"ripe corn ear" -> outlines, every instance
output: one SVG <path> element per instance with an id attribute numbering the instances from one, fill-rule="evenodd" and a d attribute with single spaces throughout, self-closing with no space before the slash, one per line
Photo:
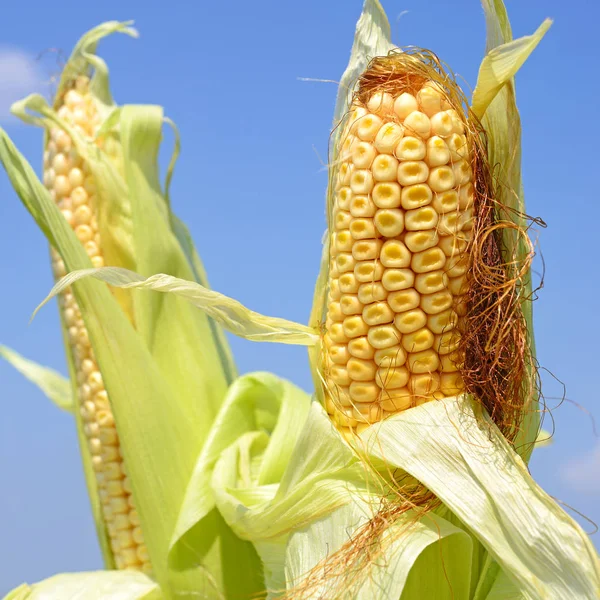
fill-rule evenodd
<path id="1" fill-rule="evenodd" d="M 397 77 L 397 84 L 365 91 L 360 86 L 334 152 L 338 158 L 333 170 L 329 244 L 330 252 L 329 283 L 325 320 L 322 360 L 326 411 L 347 437 L 393 414 L 428 401 L 464 392 L 459 344 L 466 307 L 465 296 L 469 281 L 469 245 L 473 223 L 473 173 L 465 117 L 439 83 L 428 78 Z"/>
<path id="2" fill-rule="evenodd" d="M 76 372 L 80 416 L 97 482 L 102 510 L 116 567 L 151 571 L 149 559 L 119 444 L 119 440 L 109 400 L 82 316 L 72 291 L 69 289 L 58 299 L 66 330 Z M 84 247 L 94 267 L 104 267 L 101 236 L 98 225 L 96 185 L 87 163 L 79 154 L 69 134 L 59 127 L 54 127 L 49 132 L 44 158 L 44 184 Z M 79 76 L 71 84 L 66 86 L 56 108 L 60 118 L 86 139 L 93 139 L 100 122 L 100 114 L 94 98 L 89 91 L 90 82 L 88 76 Z M 52 268 L 56 279 L 66 275 L 63 262 L 55 250 L 51 249 Z"/>

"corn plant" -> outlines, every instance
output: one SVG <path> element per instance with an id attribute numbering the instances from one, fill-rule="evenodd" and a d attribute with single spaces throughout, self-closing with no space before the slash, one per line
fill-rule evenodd
<path id="1" fill-rule="evenodd" d="M 533 480 L 526 467 L 540 430 L 539 383 L 532 326 L 530 265 L 533 257 L 521 183 L 520 128 L 513 77 L 551 26 L 547 20 L 532 35 L 514 40 L 502 0 L 482 0 L 488 29 L 487 49 L 470 103 L 441 59 L 425 49 L 394 47 L 387 18 L 378 0 L 365 0 L 349 62 L 340 84 L 331 137 L 323 255 L 308 325 L 258 314 L 209 288 L 186 231 L 170 212 L 167 184 L 161 192 L 156 173 L 157 144 L 164 118 L 157 107 L 114 107 L 106 92 L 94 97 L 94 78 L 107 73 L 91 47 L 75 56 L 76 71 L 64 77 L 53 110 L 35 96 L 16 106 L 16 112 L 48 129 L 45 188 L 5 135 L 0 136 L 0 157 L 19 196 L 50 241 L 57 282 L 47 299 L 59 297 L 72 376 L 73 404 L 66 399 L 63 382 L 7 350 L 5 355 L 65 406 L 74 407 L 107 566 L 125 570 L 63 575 L 13 591 L 7 598 L 184 598 L 316 598 L 476 600 L 597 598 L 600 591 L 600 567 L 597 554 L 583 530 Z M 236 377 L 219 326 L 250 340 L 306 345 L 316 386 L 313 398 L 267 372 Z M 104 464 L 119 464 L 118 493 L 106 475 Z M 165 352 L 151 343 L 158 334 L 167 341 Z M 83 202 L 72 198 L 79 186 L 87 193 Z M 104 27 L 132 32 L 121 24 Z M 110 415 L 110 428 L 97 415 Z"/>

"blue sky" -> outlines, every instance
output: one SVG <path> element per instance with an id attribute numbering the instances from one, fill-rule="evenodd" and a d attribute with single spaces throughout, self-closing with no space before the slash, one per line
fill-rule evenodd
<path id="1" fill-rule="evenodd" d="M 141 39 L 114 36 L 101 44 L 100 52 L 111 68 L 113 93 L 118 103 L 158 103 L 181 128 L 183 149 L 173 184 L 173 203 L 179 215 L 189 224 L 214 287 L 258 311 L 306 323 L 309 314 L 324 225 L 325 157 L 336 91 L 335 84 L 301 82 L 299 76 L 338 80 L 346 65 L 362 0 L 306 0 L 297 3 L 257 2 L 170 3 L 106 0 L 94 3 L 62 2 L 58 13 L 56 3 L 8 4 L 3 8 L 4 29 L 0 38 L 0 123 L 35 167 L 41 164 L 41 130 L 20 124 L 8 114 L 9 103 L 34 90 L 49 94 L 48 80 L 59 71 L 53 51 L 36 60 L 41 51 L 58 48 L 67 54 L 82 33 L 105 19 L 135 19 Z M 539 363 L 554 375 L 543 374 L 547 397 L 563 396 L 562 381 L 570 400 L 553 411 L 556 428 L 553 446 L 536 451 L 530 467 L 540 484 L 555 497 L 600 524 L 600 441 L 594 434 L 591 415 L 599 421 L 596 347 L 600 335 L 597 268 L 597 180 L 598 98 L 596 24 L 600 8 L 583 0 L 506 0 L 516 36 L 532 33 L 547 15 L 556 19 L 553 27 L 517 78 L 518 100 L 523 121 L 524 182 L 529 214 L 542 217 L 549 227 L 537 233 L 546 268 L 544 285 L 534 309 Z M 59 572 L 101 568 L 80 465 L 73 422 L 5 364 L 0 362 L 2 416 L 0 420 L 0 595 L 25 580 L 32 582 Z M 0 274 L 4 292 L 1 297 L 0 342 L 64 372 L 65 365 L 55 304 L 44 309 L 29 327 L 28 317 L 52 285 L 46 243 L 0 172 Z M 484 16 L 477 0 L 385 0 L 395 43 L 430 48 L 473 87 L 484 46 Z M 268 369 L 311 390 L 308 362 L 304 349 L 252 343 L 229 337 L 240 372 Z M 24 8 L 37 18 L 23 18 Z M 581 520 L 587 532 L 594 527 Z"/>

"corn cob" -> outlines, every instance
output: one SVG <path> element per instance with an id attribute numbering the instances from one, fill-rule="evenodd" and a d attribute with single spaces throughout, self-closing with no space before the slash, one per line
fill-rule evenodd
<path id="1" fill-rule="evenodd" d="M 150 564 L 122 455 L 116 428 L 108 397 L 82 316 L 72 291 L 68 289 L 58 300 L 67 332 L 77 377 L 79 408 L 86 439 L 97 481 L 103 516 L 117 569 L 132 568 L 150 572 Z M 104 267 L 102 244 L 96 213 L 96 188 L 93 177 L 87 164 L 78 153 L 68 133 L 56 126 L 50 130 L 44 158 L 44 183 L 67 221 L 81 242 L 95 267 Z M 89 77 L 79 76 L 59 100 L 58 115 L 85 138 L 92 139 L 100 121 L 100 116 L 93 97 L 89 92 Z M 65 276 L 65 266 L 57 252 L 51 248 L 52 265 L 55 278 Z"/>
<path id="2" fill-rule="evenodd" d="M 473 221 L 473 177 L 465 117 L 438 82 L 422 77 L 398 77 L 392 85 L 388 79 L 383 88 L 359 89 L 339 139 L 332 182 L 333 200 L 330 218 L 330 273 L 323 342 L 323 371 L 326 411 L 347 437 L 386 417 L 431 400 L 455 395 L 465 390 L 461 375 L 460 334 L 466 309 L 465 294 L 468 290 L 469 246 Z"/>

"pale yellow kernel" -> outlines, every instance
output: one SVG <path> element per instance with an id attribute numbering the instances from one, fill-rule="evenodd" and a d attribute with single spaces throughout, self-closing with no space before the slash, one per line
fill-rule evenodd
<path id="1" fill-rule="evenodd" d="M 83 99 L 82 95 L 73 89 L 71 89 L 65 93 L 64 97 L 64 101 L 65 105 L 72 109 L 78 106 L 83 103 Z"/>
<path id="2" fill-rule="evenodd" d="M 332 300 L 339 300 L 341 293 L 339 287 L 339 281 L 340 280 L 331 278 L 329 282 L 329 295 Z M 344 274 L 344 276 L 346 275 L 348 274 Z"/>
<path id="3" fill-rule="evenodd" d="M 400 388 L 386 391 L 382 394 L 382 399 L 379 404 L 383 410 L 390 413 L 394 413 L 406 410 L 412 406 L 413 402 L 411 392 L 407 387 Z"/>
<path id="4" fill-rule="evenodd" d="M 446 257 L 442 250 L 438 247 L 434 247 L 417 253 L 413 254 L 411 262 L 411 268 L 416 273 L 427 273 L 443 269 L 446 262 Z"/>
<path id="5" fill-rule="evenodd" d="M 350 212 L 342 210 L 336 210 L 334 213 L 334 219 L 335 227 L 337 231 L 348 229 L 349 226 L 352 219 Z"/>
<path id="6" fill-rule="evenodd" d="M 427 322 L 427 315 L 419 308 L 407 311 L 395 315 L 394 322 L 395 326 L 402 335 L 415 332 L 425 326 Z"/>
<path id="7" fill-rule="evenodd" d="M 459 207 L 459 196 L 456 190 L 452 189 L 440 193 L 436 193 L 433 199 L 432 205 L 438 213 L 447 213 L 456 211 Z"/>
<path id="8" fill-rule="evenodd" d="M 105 428 L 114 428 L 115 426 L 114 418 L 111 412 L 107 410 L 97 411 L 97 421 L 100 427 Z"/>
<path id="9" fill-rule="evenodd" d="M 381 239 L 365 239 L 363 240 L 358 240 L 353 244 L 352 251 L 352 255 L 356 261 L 366 261 L 376 259 L 379 257 L 383 243 Z"/>
<path id="10" fill-rule="evenodd" d="M 89 225 L 92 217 L 92 212 L 88 206 L 83 205 L 78 207 L 74 212 L 74 221 L 75 225 Z"/>
<path id="11" fill-rule="evenodd" d="M 393 239 L 385 242 L 382 247 L 381 250 L 380 260 L 383 266 L 394 268 L 405 268 L 410 265 L 411 257 L 411 253 L 402 241 Z"/>
<path id="12" fill-rule="evenodd" d="M 367 324 L 363 320 L 361 316 L 348 316 L 343 323 L 343 331 L 347 338 L 350 339 L 366 335 L 369 329 Z"/>
<path id="13" fill-rule="evenodd" d="M 90 241 L 93 237 L 93 232 L 90 226 L 85 224 L 75 226 L 75 233 L 79 240 L 83 243 Z"/>
<path id="14" fill-rule="evenodd" d="M 115 535 L 120 530 L 129 529 L 131 525 L 130 515 L 126 514 L 119 514 L 115 515 L 111 523 L 113 531 Z"/>
<path id="15" fill-rule="evenodd" d="M 474 224 L 474 220 L 475 218 L 474 213 L 474 209 L 471 205 L 471 207 L 463 211 L 460 218 L 461 223 L 463 231 L 468 232 L 472 231 Z M 468 234 L 470 238 L 471 234 Z"/>
<path id="16" fill-rule="evenodd" d="M 473 205 L 474 199 L 474 187 L 472 183 L 467 183 L 466 185 L 459 187 L 458 193 L 459 199 L 459 209 L 464 210 L 469 208 Z"/>
<path id="17" fill-rule="evenodd" d="M 368 142 L 358 142 L 353 147 L 351 155 L 352 162 L 357 169 L 369 169 L 377 155 L 377 152 L 374 146 Z"/>
<path id="18" fill-rule="evenodd" d="M 55 179 L 55 175 L 54 170 L 50 168 L 51 169 L 47 169 L 44 171 L 43 180 L 44 186 L 49 189 L 52 189 L 54 185 Z"/>
<path id="19" fill-rule="evenodd" d="M 377 365 L 381 367 L 402 367 L 406 362 L 407 355 L 405 350 L 398 344 L 385 348 L 376 350 L 374 354 L 374 360 Z"/>
<path id="20" fill-rule="evenodd" d="M 109 502 L 110 509 L 113 514 L 123 514 L 129 512 L 129 506 L 127 500 L 123 497 L 112 497 Z"/>
<path id="21" fill-rule="evenodd" d="M 413 288 L 390 292 L 387 299 L 390 306 L 396 313 L 404 312 L 418 307 L 420 303 L 420 294 Z"/>
<path id="22" fill-rule="evenodd" d="M 363 107 L 354 105 L 348 119 L 347 127 L 349 131 L 355 133 L 359 122 L 361 118 L 367 115 L 367 110 Z"/>
<path id="23" fill-rule="evenodd" d="M 99 473 L 103 473 L 104 478 L 107 478 L 106 473 L 106 468 L 107 466 L 103 464 L 101 457 L 98 455 L 94 455 L 96 456 L 92 456 L 91 461 L 92 467 L 94 471 L 98 474 Z"/>
<path id="24" fill-rule="evenodd" d="M 67 153 L 59 153 L 54 156 L 52 163 L 52 167 L 56 176 L 60 175 L 64 176 L 68 174 L 72 166 L 68 157 Z"/>
<path id="25" fill-rule="evenodd" d="M 457 328 L 452 330 L 435 336 L 434 348 L 442 355 L 449 354 L 455 351 L 458 347 L 460 343 L 460 333 Z"/>
<path id="26" fill-rule="evenodd" d="M 139 564 L 149 560 L 148 552 L 144 546 L 139 546 L 136 548 L 125 548 L 120 551 L 120 555 L 122 556 L 126 566 L 126 568 L 137 568 L 141 565 Z"/>
<path id="27" fill-rule="evenodd" d="M 344 365 L 348 362 L 349 356 L 346 344 L 334 344 L 329 349 L 329 357 L 332 362 L 339 365 Z"/>
<path id="28" fill-rule="evenodd" d="M 394 151 L 394 155 L 401 161 L 418 161 L 423 160 L 426 156 L 426 145 L 420 138 L 412 136 L 404 136 L 398 143 Z"/>
<path id="29" fill-rule="evenodd" d="M 368 341 L 367 336 L 362 336 L 364 337 L 354 338 L 348 342 L 348 350 L 350 355 L 357 358 L 368 360 L 373 359 L 375 351 Z"/>
<path id="30" fill-rule="evenodd" d="M 461 296 L 467 293 L 469 289 L 469 284 L 470 282 L 468 277 L 465 273 L 465 275 L 451 278 L 449 279 L 448 288 L 451 293 L 455 296 Z"/>
<path id="31" fill-rule="evenodd" d="M 93 396 L 90 386 L 86 383 L 79 386 L 79 393 L 81 399 L 84 403 L 91 400 Z M 87 379 L 88 375 L 82 373 L 82 378 L 83 380 Z"/>
<path id="32" fill-rule="evenodd" d="M 352 406 L 352 401 L 349 395 L 349 391 L 347 386 L 338 386 L 332 381 L 328 379 L 328 386 L 327 390 L 328 394 L 325 400 L 325 407 L 329 414 L 334 413 L 342 407 Z"/>
<path id="33" fill-rule="evenodd" d="M 121 466 L 119 462 L 113 462 L 108 464 L 104 464 L 103 469 L 103 474 L 105 479 L 108 480 L 122 479 L 124 475 Z"/>
<path id="34" fill-rule="evenodd" d="M 382 119 L 376 115 L 372 114 L 367 114 L 358 120 L 356 128 L 356 133 L 361 140 L 366 141 L 373 141 L 382 124 Z"/>
<path id="35" fill-rule="evenodd" d="M 105 489 L 109 497 L 125 497 L 126 495 L 123 485 L 122 480 L 112 480 L 114 481 L 109 481 L 104 485 L 103 489 Z"/>
<path id="36" fill-rule="evenodd" d="M 452 308 L 433 315 L 429 315 L 427 319 L 427 327 L 435 334 L 440 334 L 454 329 L 458 322 L 458 316 Z"/>
<path id="37" fill-rule="evenodd" d="M 98 255 L 99 254 L 99 250 L 96 244 L 93 240 L 90 240 L 84 244 L 84 247 L 86 252 L 90 258 Z"/>
<path id="38" fill-rule="evenodd" d="M 135 543 L 139 545 L 143 544 L 144 541 L 142 529 L 139 527 L 135 527 L 132 531 L 132 536 L 134 540 Z"/>
<path id="39" fill-rule="evenodd" d="M 54 184 L 53 190 L 55 193 L 57 199 L 63 197 L 68 196 L 71 191 L 71 188 L 68 177 L 64 175 L 57 175 L 55 179 Z"/>
<path id="40" fill-rule="evenodd" d="M 348 359 L 347 368 L 349 376 L 353 381 L 373 381 L 377 370 L 377 367 L 373 361 L 365 360 L 354 357 Z"/>
<path id="41" fill-rule="evenodd" d="M 401 367 L 381 367 L 377 369 L 375 382 L 384 390 L 387 390 L 403 388 L 407 385 L 410 375 L 408 369 L 403 366 Z"/>
<path id="42" fill-rule="evenodd" d="M 353 271 L 356 262 L 351 253 L 340 253 L 336 258 L 336 264 L 338 271 L 340 274 Z"/>
<path id="43" fill-rule="evenodd" d="M 453 131 L 453 122 L 451 117 L 446 111 L 442 111 L 435 114 L 431 117 L 431 131 L 433 135 L 445 138 L 451 135 Z"/>
<path id="44" fill-rule="evenodd" d="M 377 209 L 377 208 L 370 196 L 364 195 L 354 195 L 349 205 L 350 214 L 354 217 L 368 218 L 373 217 Z"/>
<path id="45" fill-rule="evenodd" d="M 437 135 L 435 135 L 427 140 L 427 150 L 426 161 L 430 168 L 447 164 L 450 159 L 450 151 L 445 141 Z"/>
<path id="46" fill-rule="evenodd" d="M 455 396 L 461 394 L 464 390 L 464 384 L 460 373 L 454 372 L 456 373 L 442 373 L 440 376 L 440 391 L 447 396 Z"/>
<path id="47" fill-rule="evenodd" d="M 420 307 L 429 315 L 437 314 L 446 310 L 452 306 L 453 298 L 451 293 L 447 290 L 444 290 L 431 294 L 421 296 Z"/>
<path id="48" fill-rule="evenodd" d="M 102 376 L 99 371 L 94 371 L 89 375 L 87 380 L 90 387 L 91 392 L 94 393 L 104 388 Z"/>
<path id="49" fill-rule="evenodd" d="M 455 212 L 446 213 L 441 216 L 438 222 L 438 230 L 441 235 L 455 235 L 463 230 L 464 224 L 461 219 L 462 213 L 458 211 L 453 211 Z"/>
<path id="50" fill-rule="evenodd" d="M 458 277 L 464 275 L 467 271 L 470 265 L 470 255 L 466 253 L 453 257 L 448 260 L 445 267 L 445 271 L 449 278 L 453 278 Z"/>
<path id="51" fill-rule="evenodd" d="M 377 135 L 374 142 L 375 149 L 381 153 L 392 154 L 404 134 L 404 128 L 400 125 L 396 123 L 387 123 L 382 126 Z"/>
<path id="52" fill-rule="evenodd" d="M 129 529 L 125 530 L 118 531 L 117 539 L 117 543 L 120 551 L 125 549 L 134 547 L 136 545 L 132 535 L 132 531 Z"/>
<path id="53" fill-rule="evenodd" d="M 434 115 L 442 110 L 442 101 L 443 97 L 439 86 L 433 82 L 427 82 L 419 91 L 417 94 L 417 99 L 420 109 L 429 116 Z"/>
<path id="54" fill-rule="evenodd" d="M 388 154 L 379 154 L 373 162 L 372 169 L 373 178 L 378 182 L 395 182 L 397 177 L 399 163 L 396 158 Z"/>
<path id="55" fill-rule="evenodd" d="M 372 200 L 375 205 L 380 208 L 396 208 L 400 206 L 401 202 L 401 187 L 396 183 L 379 183 L 374 186 L 372 193 Z"/>
<path id="56" fill-rule="evenodd" d="M 403 124 L 407 133 L 426 139 L 431 136 L 431 123 L 429 118 L 425 113 L 418 111 L 412 111 L 404 120 Z"/>
<path id="57" fill-rule="evenodd" d="M 370 239 L 376 238 L 380 236 L 375 227 L 373 220 L 370 218 L 352 218 L 349 228 L 353 240 Z"/>
<path id="58" fill-rule="evenodd" d="M 87 191 L 82 187 L 80 186 L 73 189 L 71 193 L 71 201 L 75 209 L 80 206 L 89 204 L 89 197 Z"/>
<path id="59" fill-rule="evenodd" d="M 120 458 L 118 447 L 112 446 L 107 446 L 102 448 L 101 454 L 102 458 L 105 463 L 115 462 L 119 460 Z"/>
<path id="60" fill-rule="evenodd" d="M 54 138 L 56 144 L 57 150 L 62 151 L 68 151 L 71 147 L 71 139 L 69 135 L 63 130 L 57 129 Z"/>
<path id="61" fill-rule="evenodd" d="M 376 349 L 381 349 L 390 347 L 398 344 L 400 340 L 400 334 L 393 325 L 381 325 L 370 328 L 367 335 L 369 343 Z"/>
<path id="62" fill-rule="evenodd" d="M 337 189 L 341 189 L 344 187 L 350 185 L 351 177 L 355 170 L 353 165 L 346 162 L 340 165 L 338 172 L 338 182 Z"/>
<path id="63" fill-rule="evenodd" d="M 348 294 L 352 294 L 357 293 L 360 285 L 353 273 L 345 273 L 339 277 L 339 289 L 341 293 Z"/>
<path id="64" fill-rule="evenodd" d="M 433 373 L 416 374 L 410 377 L 408 386 L 411 392 L 416 396 L 431 395 L 439 389 L 440 381 L 440 377 L 439 373 Z"/>
<path id="65" fill-rule="evenodd" d="M 453 372 L 458 371 L 462 368 L 463 362 L 462 358 L 458 355 L 459 354 L 456 352 L 440 356 L 440 370 L 443 372 Z"/>
<path id="66" fill-rule="evenodd" d="M 425 206 L 420 208 L 406 211 L 405 216 L 405 229 L 409 231 L 421 231 L 435 228 L 438 222 L 439 216 L 432 206 Z"/>
<path id="67" fill-rule="evenodd" d="M 378 260 L 365 261 L 357 262 L 354 269 L 354 274 L 357 281 L 362 283 L 369 282 L 374 282 L 381 281 L 384 273 L 384 268 Z"/>
<path id="68" fill-rule="evenodd" d="M 336 196 L 337 204 L 337 208 L 345 211 L 349 211 L 351 201 L 353 195 L 350 187 L 346 186 L 338 190 Z"/>
<path id="69" fill-rule="evenodd" d="M 447 257 L 452 257 L 465 252 L 468 246 L 468 242 L 463 235 L 451 235 L 447 236 L 441 236 L 439 240 L 439 246 Z"/>
<path id="70" fill-rule="evenodd" d="M 380 282 L 369 282 L 358 285 L 358 299 L 365 305 L 380 301 L 385 300 L 388 295 L 388 291 L 383 286 Z"/>
<path id="71" fill-rule="evenodd" d="M 464 185 L 470 182 L 472 177 L 472 173 L 470 165 L 467 160 L 462 160 L 455 162 L 452 166 L 453 174 L 454 172 L 455 185 L 459 186 Z"/>
<path id="72" fill-rule="evenodd" d="M 98 434 L 100 440 L 103 445 L 114 445 L 112 446 L 118 445 L 119 441 L 118 436 L 116 430 L 112 429 L 101 429 Z"/>
<path id="73" fill-rule="evenodd" d="M 340 151 L 340 160 L 346 160 L 351 159 L 351 155 L 354 148 L 357 142 L 355 136 L 348 134 L 343 140 Z"/>
<path id="74" fill-rule="evenodd" d="M 440 166 L 432 169 L 427 180 L 432 191 L 437 192 L 444 192 L 455 186 L 455 177 L 453 169 L 449 166 Z"/>
<path id="75" fill-rule="evenodd" d="M 353 243 L 353 239 L 348 229 L 344 230 L 333 233 L 335 236 L 333 246 L 337 252 L 350 252 L 352 248 Z"/>
<path id="76" fill-rule="evenodd" d="M 104 260 L 102 256 L 93 256 L 92 258 L 91 256 L 91 261 L 94 268 L 99 268 L 104 267 Z"/>
<path id="77" fill-rule="evenodd" d="M 444 270 L 440 270 L 423 273 L 419 273 L 415 278 L 415 284 L 414 286 L 420 294 L 431 294 L 442 290 L 447 287 L 448 282 L 448 278 Z"/>
<path id="78" fill-rule="evenodd" d="M 409 210 L 419 208 L 428 204 L 431 202 L 433 195 L 427 184 L 415 184 L 417 185 L 412 185 L 402 188 L 401 197 L 401 202 L 402 206 L 405 210 Z"/>
<path id="79" fill-rule="evenodd" d="M 365 306 L 362 311 L 362 317 L 367 325 L 372 326 L 390 323 L 394 320 L 394 313 L 386 302 L 378 302 Z"/>
<path id="80" fill-rule="evenodd" d="M 420 352 L 412 353 L 408 354 L 407 363 L 408 361 L 408 367 L 411 373 L 419 374 L 435 372 L 439 367 L 440 361 L 439 357 L 436 351 L 432 349 L 427 349 Z"/>
<path id="81" fill-rule="evenodd" d="M 447 114 L 451 116 L 453 127 L 453 132 L 462 135 L 464 132 L 464 126 L 463 119 L 459 113 L 454 109 L 446 109 Z"/>
<path id="82" fill-rule="evenodd" d="M 78 107 L 73 110 L 73 122 L 81 127 L 86 128 L 89 126 L 89 119 L 86 113 L 85 109 Z"/>
<path id="83" fill-rule="evenodd" d="M 66 274 L 66 268 L 63 260 L 62 259 L 58 259 L 52 263 L 53 269 L 54 274 L 56 278 L 61 278 L 65 276 Z"/>
<path id="84" fill-rule="evenodd" d="M 427 182 L 429 175 L 429 169 L 427 165 L 424 161 L 404 161 L 399 164 L 397 171 L 397 179 L 401 186 L 411 186 L 417 184 Z"/>
<path id="85" fill-rule="evenodd" d="M 329 377 L 336 385 L 345 386 L 349 386 L 351 382 L 346 366 L 336 364 L 331 366 L 328 372 Z"/>
<path id="86" fill-rule="evenodd" d="M 338 322 L 343 320 L 344 316 L 341 310 L 340 302 L 334 301 L 329 303 L 328 308 L 328 318 L 334 322 Z"/>
<path id="87" fill-rule="evenodd" d="M 394 104 L 393 96 L 387 92 L 374 92 L 367 102 L 367 107 L 370 112 L 382 114 L 389 114 L 393 112 Z"/>
<path id="88" fill-rule="evenodd" d="M 396 98 L 394 102 L 393 109 L 395 113 L 400 119 L 404 119 L 410 114 L 418 109 L 418 103 L 415 97 L 411 94 L 406 92 L 401 94 Z"/>
<path id="89" fill-rule="evenodd" d="M 413 287 L 415 277 L 413 271 L 409 269 L 385 269 L 381 281 L 384 288 L 389 291 L 396 291 L 406 289 Z"/>
<path id="90" fill-rule="evenodd" d="M 89 347 L 92 345 L 90 343 L 88 334 L 86 329 L 84 328 L 83 328 L 78 330 L 77 337 L 77 343 L 85 348 Z M 91 376 L 91 377 L 96 375 L 94 372 Z"/>
<path id="91" fill-rule="evenodd" d="M 351 383 L 349 387 L 349 392 L 350 396 L 354 402 L 363 403 L 376 402 L 380 396 L 381 390 L 374 382 L 361 382 L 357 381 Z"/>
<path id="92" fill-rule="evenodd" d="M 454 133 L 448 137 L 446 141 L 449 149 L 452 161 L 456 161 L 468 158 L 468 146 L 466 136 Z"/>
<path id="93" fill-rule="evenodd" d="M 404 229 L 404 212 L 400 209 L 379 209 L 375 215 L 374 220 L 374 225 L 381 235 L 385 237 L 394 237 L 399 235 Z"/>
<path id="94" fill-rule="evenodd" d="M 416 253 L 435 246 L 439 243 L 439 239 L 438 232 L 434 229 L 428 229 L 430 230 L 418 231 L 412 231 L 405 233 L 404 242 L 411 252 Z"/>
<path id="95" fill-rule="evenodd" d="M 340 305 L 341 311 L 344 316 L 362 314 L 363 310 L 363 304 L 359 300 L 357 295 L 351 295 L 342 295 L 340 299 Z"/>
<path id="96" fill-rule="evenodd" d="M 429 349 L 434 345 L 434 335 L 430 330 L 425 327 L 422 328 L 410 333 L 403 334 L 401 340 L 402 345 L 407 352 L 414 353 Z"/>
<path id="97" fill-rule="evenodd" d="M 104 458 L 102 455 L 102 444 L 100 439 L 92 437 L 88 441 L 88 445 L 91 455 L 101 456 L 103 463 L 105 462 Z M 80 409 L 81 416 L 87 421 L 93 419 L 93 414 L 88 413 L 87 407 L 82 406 Z"/>

